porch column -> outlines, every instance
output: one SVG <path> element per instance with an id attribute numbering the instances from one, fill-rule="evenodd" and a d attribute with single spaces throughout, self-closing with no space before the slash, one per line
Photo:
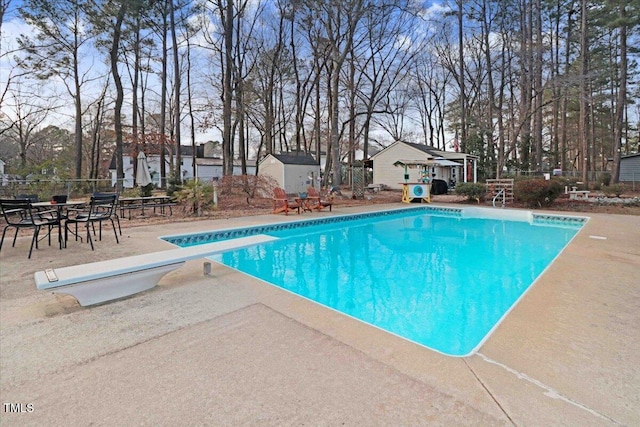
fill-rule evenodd
<path id="1" fill-rule="evenodd" d="M 468 164 L 466 155 L 464 156 L 463 165 L 463 181 L 464 183 L 468 182 L 467 179 L 467 170 Z"/>
<path id="2" fill-rule="evenodd" d="M 474 159 L 473 164 L 474 181 L 472 182 L 476 183 L 478 182 L 477 179 L 477 164 L 478 160 L 476 159 Z"/>

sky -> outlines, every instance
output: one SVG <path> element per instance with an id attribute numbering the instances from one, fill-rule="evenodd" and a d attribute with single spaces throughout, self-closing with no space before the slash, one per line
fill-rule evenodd
<path id="1" fill-rule="evenodd" d="M 21 19 L 18 13 L 18 7 L 22 4 L 22 0 L 9 0 L 10 4 L 1 27 L 0 42 L 0 87 L 4 88 L 9 77 L 14 76 L 16 72 L 13 54 L 5 54 L 17 48 L 16 38 L 21 34 L 29 34 L 34 31 Z M 68 93 L 61 81 L 52 81 L 39 87 L 42 95 L 53 94 L 66 105 L 58 109 L 56 113 L 52 114 L 43 127 L 49 124 L 72 130 L 74 126 L 74 113 Z M 105 52 L 86 52 L 85 59 L 82 63 L 87 74 L 99 75 L 106 74 L 109 68 Z M 97 98 L 101 91 L 103 78 L 83 87 L 83 103 L 85 104 Z M 440 14 L 448 8 L 438 3 L 433 3 L 416 0 L 424 6 L 429 4 L 424 13 L 425 18 Z M 203 131 L 197 129 L 196 142 L 204 142 L 210 140 L 220 140 L 221 136 L 217 129 Z M 5 115 L 11 116 L 10 100 L 6 100 L 1 107 Z M 184 129 L 182 144 L 190 144 L 185 135 L 190 135 L 190 129 Z M 127 106 L 125 104 L 125 115 Z"/>

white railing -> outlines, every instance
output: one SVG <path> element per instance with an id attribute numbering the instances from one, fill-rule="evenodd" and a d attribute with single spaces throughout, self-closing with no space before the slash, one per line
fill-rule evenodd
<path id="1" fill-rule="evenodd" d="M 498 193 L 493 197 L 493 202 L 492 200 L 493 207 L 496 207 L 496 201 L 501 195 L 502 197 L 502 207 L 504 208 L 506 204 L 506 195 L 504 187 L 503 189 L 500 189 Z"/>

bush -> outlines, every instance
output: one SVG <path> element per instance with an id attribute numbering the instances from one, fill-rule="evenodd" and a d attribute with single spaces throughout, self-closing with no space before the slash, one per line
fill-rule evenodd
<path id="1" fill-rule="evenodd" d="M 169 176 L 168 180 L 167 195 L 171 196 L 175 193 L 180 191 L 182 188 L 182 181 L 179 168 L 177 169 Z"/>
<path id="2" fill-rule="evenodd" d="M 192 180 L 185 182 L 180 190 L 175 192 L 174 195 L 177 201 L 185 204 L 185 210 L 199 216 L 203 215 L 204 208 L 213 204 L 213 186 L 209 183 L 204 183 L 201 181 Z"/>
<path id="3" fill-rule="evenodd" d="M 609 186 L 611 182 L 611 174 L 607 173 L 604 173 L 599 176 L 597 183 L 601 185 L 602 186 Z"/>
<path id="4" fill-rule="evenodd" d="M 627 189 L 626 185 L 621 183 L 616 183 L 618 184 L 614 184 L 607 187 L 603 187 L 602 190 L 604 194 L 608 197 L 615 195 L 616 197 L 620 197 L 622 193 L 624 193 Z"/>
<path id="5" fill-rule="evenodd" d="M 543 207 L 550 206 L 555 200 L 562 193 L 563 189 L 562 185 L 557 180 L 531 179 L 515 182 L 514 189 L 514 197 L 515 199 L 524 203 L 531 207 Z"/>
<path id="6" fill-rule="evenodd" d="M 152 183 L 150 183 L 145 186 L 139 187 L 141 197 L 147 197 L 152 196 L 153 190 L 155 187 L 156 186 Z"/>
<path id="7" fill-rule="evenodd" d="M 474 200 L 478 202 L 483 201 L 487 192 L 485 184 L 477 183 L 458 183 L 455 188 L 456 194 L 466 196 L 468 200 Z"/>

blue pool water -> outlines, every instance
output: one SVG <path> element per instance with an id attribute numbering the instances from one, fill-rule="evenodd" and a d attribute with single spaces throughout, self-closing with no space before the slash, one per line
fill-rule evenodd
<path id="1" fill-rule="evenodd" d="M 268 229 L 263 233 L 279 238 L 270 242 L 212 256 L 216 261 L 412 341 L 448 355 L 463 356 L 474 352 L 530 286 L 576 234 L 585 219 L 567 221 L 566 217 L 547 217 L 532 221 L 476 218 L 450 212 L 442 214 L 425 209 L 408 209 L 401 212 L 371 217 L 359 216 L 328 222 Z"/>

